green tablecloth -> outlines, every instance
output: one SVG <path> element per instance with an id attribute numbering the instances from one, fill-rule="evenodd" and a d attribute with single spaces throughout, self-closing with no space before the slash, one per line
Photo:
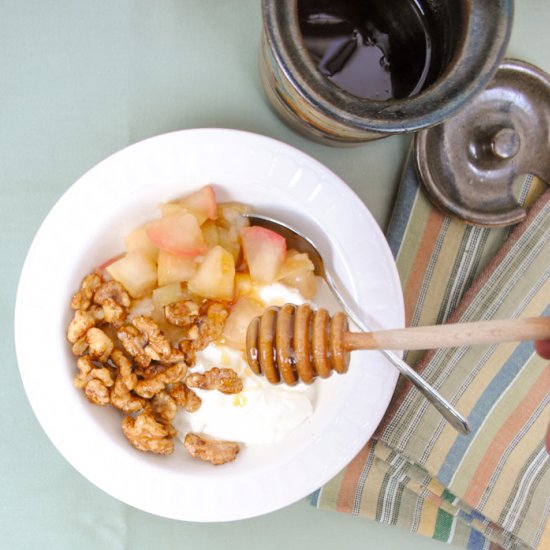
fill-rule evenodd
<path id="1" fill-rule="evenodd" d="M 95 488 L 67 463 L 44 435 L 26 399 L 17 368 L 13 340 L 13 312 L 17 282 L 25 254 L 38 227 L 52 205 L 81 174 L 108 155 L 136 141 L 168 131 L 196 127 L 231 127 L 262 133 L 294 145 L 326 164 L 357 192 L 383 227 L 387 221 L 409 141 L 408 137 L 391 138 L 352 149 L 335 149 L 310 142 L 289 130 L 275 117 L 262 93 L 257 72 L 257 54 L 260 32 L 259 0 L 156 0 L 36 1 L 0 0 L 0 227 L 2 254 L 0 313 L 5 334 L 1 339 L 0 417 L 3 431 L 0 458 L 0 548 L 8 550 L 43 548 L 67 549 L 128 548 L 236 548 L 333 548 L 344 544 L 347 549 L 374 547 L 442 548 L 441 544 L 397 529 L 346 515 L 317 510 L 305 500 L 267 516 L 234 523 L 202 525 L 161 519 L 128 507 Z M 546 0 L 522 0 L 516 4 L 516 20 L 508 55 L 534 63 L 550 73 L 550 3 Z"/>

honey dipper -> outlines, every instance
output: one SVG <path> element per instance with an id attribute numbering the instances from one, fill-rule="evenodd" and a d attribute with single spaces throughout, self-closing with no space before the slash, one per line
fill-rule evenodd
<path id="1" fill-rule="evenodd" d="M 246 348 L 247 360 L 254 373 L 265 375 L 270 383 L 283 382 L 292 386 L 300 380 L 307 384 L 311 383 L 316 377 L 327 378 L 335 371 L 343 375 L 348 369 L 350 352 L 354 350 L 394 350 L 433 349 L 526 340 L 550 339 L 550 317 L 484 321 L 368 332 L 350 332 L 347 316 L 341 311 L 331 317 L 325 308 L 314 311 L 306 304 L 298 306 L 287 304 L 281 307 L 269 307 L 260 317 L 256 317 L 249 325 L 246 337 Z"/>

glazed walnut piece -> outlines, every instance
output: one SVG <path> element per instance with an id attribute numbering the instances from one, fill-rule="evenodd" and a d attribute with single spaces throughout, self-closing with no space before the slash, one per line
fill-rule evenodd
<path id="1" fill-rule="evenodd" d="M 132 321 L 132 325 L 123 326 L 117 333 L 118 338 L 121 342 L 125 349 L 133 358 L 137 366 L 141 368 L 148 368 L 152 361 L 160 361 L 164 363 L 174 363 L 183 360 L 183 354 L 178 350 L 173 348 L 156 323 L 150 317 L 142 316 L 137 316 Z"/>
<path id="2" fill-rule="evenodd" d="M 180 300 L 182 301 L 175 302 L 165 306 L 164 311 L 167 321 L 176 326 L 189 328 L 195 325 L 199 316 L 199 305 L 190 300 Z"/>
<path id="3" fill-rule="evenodd" d="M 208 461 L 215 465 L 219 465 L 234 461 L 240 450 L 240 445 L 236 442 L 212 440 L 204 438 L 194 433 L 189 433 L 185 436 L 184 445 L 193 458 L 197 458 L 206 461 Z"/>
<path id="4" fill-rule="evenodd" d="M 137 382 L 137 376 L 133 372 L 133 366 L 131 362 L 120 350 L 116 349 L 111 353 L 111 359 L 118 369 L 119 370 L 118 377 L 123 380 L 128 390 L 133 390 Z"/>
<path id="5" fill-rule="evenodd" d="M 77 310 L 67 329 L 67 338 L 70 343 L 74 344 L 85 336 L 89 329 L 95 326 L 96 322 L 95 318 L 90 312 L 82 310 Z"/>
<path id="6" fill-rule="evenodd" d="M 170 391 L 170 395 L 175 401 L 178 406 L 183 408 L 190 413 L 197 411 L 200 407 L 203 401 L 192 390 L 182 383 L 174 384 Z"/>
<path id="7" fill-rule="evenodd" d="M 241 392 L 243 388 L 243 382 L 238 376 L 236 372 L 231 369 L 225 368 L 219 368 L 215 367 L 207 371 L 203 374 L 197 373 L 193 373 L 188 376 L 186 380 L 186 385 L 190 388 L 195 388 L 207 390 L 217 390 L 225 394 L 235 394 Z"/>
<path id="8" fill-rule="evenodd" d="M 107 368 L 96 366 L 89 356 L 83 356 L 78 359 L 77 364 L 79 371 L 73 382 L 77 388 L 84 389 L 84 392 L 89 401 L 98 405 L 107 405 L 110 401 L 110 389 L 113 385 L 113 381 L 110 370 Z"/>
<path id="9" fill-rule="evenodd" d="M 110 280 L 101 284 L 95 291 L 93 299 L 94 303 L 101 305 L 106 301 L 111 300 L 122 307 L 127 308 L 131 305 L 131 299 L 128 293 L 120 282 L 112 280 Z"/>
<path id="10" fill-rule="evenodd" d="M 86 398 L 91 402 L 97 405 L 103 406 L 110 403 L 110 393 L 108 388 L 98 379 L 92 379 L 85 385 L 84 391 Z"/>
<path id="11" fill-rule="evenodd" d="M 186 360 L 190 364 L 195 362 L 195 353 L 205 348 L 212 342 L 217 340 L 221 337 L 228 314 L 226 306 L 219 302 L 208 302 L 201 308 L 202 312 L 195 324 L 190 327 L 187 334 L 187 338 L 181 340 L 179 346 L 184 355 Z"/>
<path id="12" fill-rule="evenodd" d="M 133 367 L 131 362 L 120 350 L 115 349 L 111 355 L 111 359 L 118 369 L 118 375 L 115 381 L 114 386 L 111 392 L 111 402 L 113 406 L 127 413 L 131 413 L 140 411 L 146 406 L 146 400 L 131 393 L 131 391 L 137 383 L 137 377 L 133 372 Z"/>
<path id="13" fill-rule="evenodd" d="M 151 412 L 143 412 L 135 417 L 129 416 L 125 417 L 122 422 L 122 429 L 124 434 L 133 446 L 137 449 L 146 452 L 151 452 L 163 455 L 169 455 L 173 453 L 174 449 L 174 444 L 168 429 L 155 419 Z"/>
<path id="14" fill-rule="evenodd" d="M 172 354 L 172 348 L 170 343 L 158 326 L 150 317 L 142 316 L 137 316 L 132 321 L 132 323 L 137 330 L 146 337 L 148 346 L 147 344 L 145 351 L 147 353 L 155 360 L 169 361 Z"/>
<path id="15" fill-rule="evenodd" d="M 78 292 L 74 294 L 70 304 L 71 308 L 77 310 L 87 310 L 92 303 L 94 294 L 97 289 L 102 284 L 103 280 L 99 274 L 95 273 L 87 274 L 82 281 L 81 286 Z"/>
<path id="16" fill-rule="evenodd" d="M 151 409 L 156 420 L 160 422 L 165 426 L 173 421 L 177 412 L 177 404 L 174 398 L 166 392 L 163 391 L 156 394 L 151 401 Z"/>
<path id="17" fill-rule="evenodd" d="M 132 356 L 136 365 L 142 368 L 147 368 L 150 364 L 152 359 L 145 351 L 145 347 L 148 339 L 142 334 L 132 325 L 127 325 L 118 330 L 117 336 L 127 353 Z"/>
<path id="18" fill-rule="evenodd" d="M 88 348 L 88 352 L 91 358 L 101 362 L 106 362 L 114 348 L 114 345 L 111 339 L 100 329 L 96 327 L 91 327 L 86 334 L 86 341 Z"/>
<path id="19" fill-rule="evenodd" d="M 134 392 L 140 396 L 149 399 L 167 387 L 165 386 L 176 384 L 184 378 L 187 372 L 187 366 L 183 361 L 170 366 L 157 366 L 158 370 L 151 376 L 138 381 L 134 388 Z"/>

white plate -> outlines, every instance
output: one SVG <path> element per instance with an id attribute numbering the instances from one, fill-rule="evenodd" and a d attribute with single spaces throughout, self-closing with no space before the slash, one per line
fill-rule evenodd
<path id="1" fill-rule="evenodd" d="M 323 165 L 296 149 L 266 137 L 233 130 L 197 129 L 163 135 L 136 144 L 110 156 L 79 179 L 59 200 L 40 227 L 28 254 L 19 283 L 15 316 L 16 349 L 23 383 L 34 411 L 47 435 L 66 459 L 91 482 L 115 498 L 146 511 L 166 517 L 192 521 L 226 521 L 255 516 L 279 509 L 313 492 L 347 465 L 371 436 L 387 408 L 396 383 L 397 372 L 378 352 L 354 352 L 349 373 L 320 382 L 313 418 L 278 444 L 246 447 L 235 462 L 218 467 L 191 459 L 179 443 L 171 457 L 161 457 L 135 451 L 121 434 L 119 413 L 112 408 L 92 406 L 73 385 L 75 362 L 64 335 L 71 316 L 68 304 L 82 277 L 106 259 L 123 251 L 123 236 L 144 221 L 158 216 L 156 204 L 181 196 L 207 183 L 214 183 L 218 199 L 242 201 L 290 222 L 322 244 L 322 251 L 334 264 L 337 274 L 364 314 L 385 328 L 403 326 L 402 294 L 396 268 L 385 238 L 366 207 L 346 185 Z"/>

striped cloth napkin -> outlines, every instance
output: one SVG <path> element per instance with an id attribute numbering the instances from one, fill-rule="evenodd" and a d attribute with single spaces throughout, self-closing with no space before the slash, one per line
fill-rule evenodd
<path id="1" fill-rule="evenodd" d="M 543 442 L 550 415 L 550 366 L 534 352 L 532 341 L 427 352 L 409 352 L 405 359 L 412 365 L 468 418 L 473 430 L 469 436 L 458 435 L 410 384 L 401 380 L 386 415 L 372 439 L 347 468 L 312 497 L 316 506 L 366 517 L 465 548 L 550 548 L 550 460 Z M 395 256 L 404 288 L 407 326 L 525 316 L 550 315 L 550 189 L 536 178 L 528 177 L 521 184 L 521 199 L 528 210 L 528 218 L 516 227 L 500 229 L 469 226 L 443 215 L 431 205 L 419 184 L 412 162 L 408 162 L 388 232 L 389 243 Z"/>

